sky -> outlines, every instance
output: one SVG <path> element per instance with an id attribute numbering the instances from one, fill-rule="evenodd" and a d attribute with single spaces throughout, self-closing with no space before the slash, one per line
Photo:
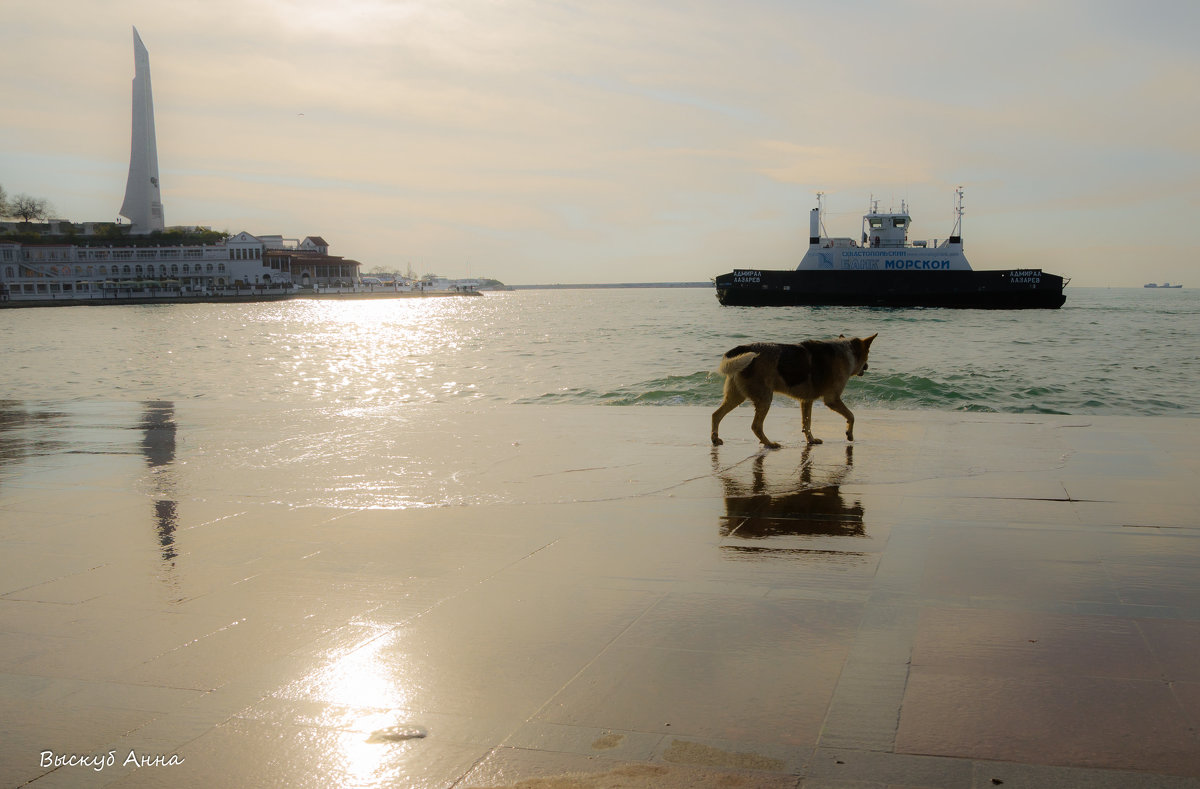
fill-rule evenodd
<path id="1" fill-rule="evenodd" d="M 829 234 L 856 238 L 872 197 L 885 209 L 906 201 L 914 219 L 910 239 L 944 239 L 953 227 L 954 189 L 965 188 L 964 244 L 973 268 L 1039 268 L 1070 277 L 1077 286 L 1121 287 L 1166 280 L 1200 287 L 1200 256 L 1191 220 L 1200 206 L 1200 3 L 1193 0 L 917 0 L 817 2 L 798 0 L 266 0 L 60 0 L 6 5 L 0 40 L 4 124 L 0 125 L 0 188 L 47 199 L 58 217 L 78 222 L 116 220 L 128 172 L 134 26 L 150 53 L 161 189 L 167 224 L 328 239 L 332 252 L 383 270 L 494 278 L 509 284 L 704 281 L 735 268 L 795 268 L 807 246 L 809 211 L 823 191 Z"/>

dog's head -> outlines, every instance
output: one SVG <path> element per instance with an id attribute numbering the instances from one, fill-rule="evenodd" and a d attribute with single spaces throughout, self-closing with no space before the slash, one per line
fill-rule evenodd
<path id="1" fill-rule="evenodd" d="M 877 333 L 865 338 L 851 338 L 850 343 L 854 356 L 856 364 L 854 375 L 862 376 L 868 368 L 867 360 L 871 344 L 877 336 Z"/>

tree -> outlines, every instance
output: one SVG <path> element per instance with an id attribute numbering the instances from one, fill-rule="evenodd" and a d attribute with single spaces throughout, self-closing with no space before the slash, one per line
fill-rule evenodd
<path id="1" fill-rule="evenodd" d="M 6 200 L 6 194 L 2 186 L 0 186 L 0 218 L 4 217 L 9 215 L 8 210 L 8 206 Z"/>
<path id="2" fill-rule="evenodd" d="M 125 237 L 121 226 L 114 223 L 96 223 L 93 230 L 95 238 L 102 240 L 109 241 L 121 240 Z"/>
<path id="3" fill-rule="evenodd" d="M 20 218 L 27 224 L 35 220 L 44 220 L 48 218 L 50 209 L 46 200 L 32 197 L 25 194 L 19 194 L 14 197 L 8 208 L 9 215 Z"/>

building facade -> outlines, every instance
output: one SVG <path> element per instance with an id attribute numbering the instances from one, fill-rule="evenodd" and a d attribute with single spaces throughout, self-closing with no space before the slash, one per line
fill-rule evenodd
<path id="1" fill-rule="evenodd" d="M 161 195 L 148 52 L 135 27 L 133 31 L 135 70 L 132 88 L 131 154 L 125 196 L 119 213 L 131 220 L 131 226 L 97 232 L 97 223 L 85 222 L 79 235 L 77 226 L 56 219 L 42 225 L 0 223 L 0 298 L 14 300 L 87 299 L 216 295 L 262 291 L 287 291 L 293 288 L 355 286 L 359 281 L 359 262 L 329 255 L 329 243 L 317 235 L 291 241 L 277 235 L 259 236 L 244 232 L 210 243 L 195 243 L 195 238 L 210 241 L 220 235 L 180 228 L 165 232 Z"/>
<path id="2" fill-rule="evenodd" d="M 286 276 L 289 281 L 302 288 L 314 286 L 329 287 L 351 287 L 360 284 L 360 262 L 330 255 L 328 242 L 318 236 L 310 236 L 293 245 L 271 245 L 264 252 L 266 265 L 281 276 Z"/>
<path id="3" fill-rule="evenodd" d="M 44 242 L 5 242 L 0 235 L 0 296 L 12 299 L 89 299 L 119 296 L 123 297 L 218 294 L 250 291 L 289 290 L 295 287 L 338 287 L 358 283 L 360 263 L 328 254 L 328 244 L 317 236 L 290 243 L 277 236 L 260 238 L 244 231 L 215 244 L 185 244 L 174 246 L 109 246 Z"/>

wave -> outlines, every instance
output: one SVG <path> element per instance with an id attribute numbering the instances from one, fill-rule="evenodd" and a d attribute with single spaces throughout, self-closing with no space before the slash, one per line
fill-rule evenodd
<path id="1" fill-rule="evenodd" d="M 654 406 L 707 405 L 720 401 L 723 388 L 723 378 L 715 373 L 704 371 L 688 375 L 670 376 L 643 381 L 608 391 L 601 391 L 585 388 L 566 388 L 532 398 L 523 398 L 516 402 L 527 403 L 570 403 L 616 405 L 647 405 Z"/>
<path id="2" fill-rule="evenodd" d="M 1073 392 L 1066 387 L 1048 384 L 1021 387 L 1000 376 L 950 374 L 936 378 L 929 375 L 898 373 L 875 375 L 869 375 L 851 380 L 843 397 L 853 407 L 895 410 L 954 410 L 967 412 L 1065 414 L 1071 413 Z M 570 387 L 515 401 L 527 404 L 580 404 L 626 406 L 669 406 L 692 405 L 715 407 L 722 397 L 723 379 L 719 374 L 702 371 L 684 375 L 674 375 L 646 380 L 609 390 L 580 387 Z M 795 403 L 782 395 L 775 400 L 777 405 L 789 406 Z M 1093 408 L 1104 405 L 1096 401 Z"/>

